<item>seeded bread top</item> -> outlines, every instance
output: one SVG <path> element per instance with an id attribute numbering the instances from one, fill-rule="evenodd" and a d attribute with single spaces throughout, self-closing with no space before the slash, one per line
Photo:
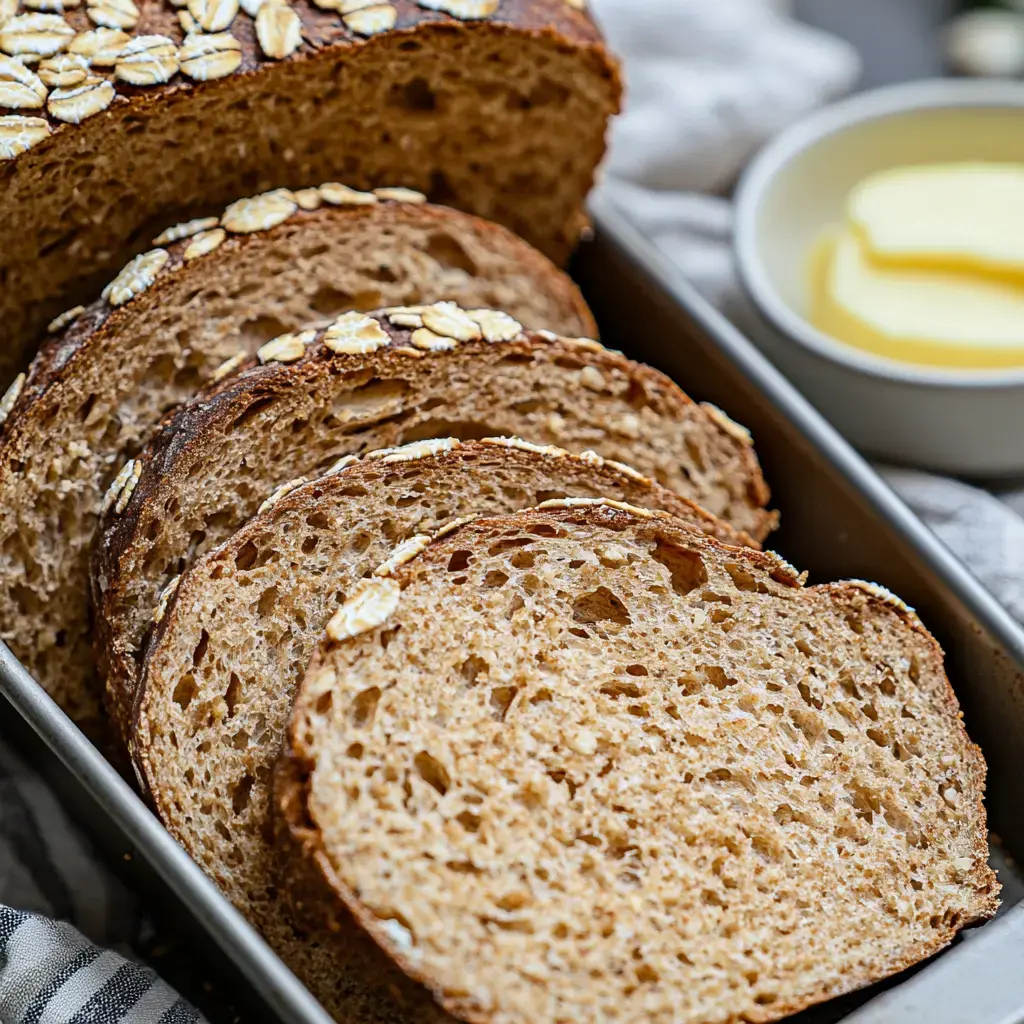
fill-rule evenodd
<path id="1" fill-rule="evenodd" d="M 614 503 L 553 501 L 533 511 L 477 519 L 437 538 L 390 573 L 382 569 L 347 598 L 303 680 L 289 733 L 293 772 L 278 773 L 282 806 L 340 901 L 410 976 L 427 984 L 445 1008 L 463 1020 L 507 1024 L 584 1020 L 687 1024 L 772 1020 L 898 971 L 944 947 L 961 926 L 990 916 L 998 905 L 998 884 L 987 864 L 983 759 L 966 736 L 937 645 L 910 609 L 876 587 L 838 583 L 809 588 L 771 554 L 725 548 L 659 514 Z"/>
<path id="2" fill-rule="evenodd" d="M 599 42 L 599 36 L 581 0 L 323 0 L 187 0 L 63 0 L 1 0 L 0 5 L 0 161 L 12 160 L 33 147 L 46 147 L 53 135 L 70 130 L 114 105 L 146 100 L 148 95 L 257 71 L 268 62 L 308 59 L 335 45 L 360 45 L 381 32 L 410 31 L 430 23 L 483 22 L 529 32 L 554 31 L 580 44 Z"/>
<path id="3" fill-rule="evenodd" d="M 398 183 L 428 193 L 432 199 L 508 226 L 560 263 L 569 255 L 585 222 L 583 201 L 603 152 L 607 119 L 617 111 L 621 89 L 617 71 L 588 15 L 564 0 L 489 0 L 453 5 L 461 16 L 446 12 L 447 0 L 405 0 L 371 5 L 354 0 L 288 3 L 228 0 L 194 0 L 177 8 L 168 0 L 69 0 L 60 14 L 55 0 L 28 0 L 33 10 L 0 1 L 0 183 L 6 202 L 0 233 L 0 389 L 22 368 L 48 321 L 68 305 L 89 301 L 103 283 L 166 224 L 218 212 L 236 197 L 285 186 L 297 189 L 337 177 L 362 189 Z"/>
<path id="4" fill-rule="evenodd" d="M 331 182 L 299 190 L 282 189 L 234 201 L 222 214 L 193 219 L 167 227 L 152 239 L 153 247 L 130 261 L 104 288 L 101 297 L 88 306 L 76 305 L 57 316 L 48 326 L 49 339 L 27 371 L 18 375 L 0 398 L 0 437 L 13 431 L 17 419 L 47 391 L 74 358 L 82 355 L 103 329 L 117 329 L 120 324 L 119 310 L 128 311 L 145 296 L 146 301 L 160 302 L 160 284 L 185 267 L 201 270 L 204 260 L 228 243 L 228 249 L 244 244 L 252 235 L 272 233 L 279 225 L 314 218 L 322 207 L 353 217 L 364 216 L 371 207 L 422 206 L 424 218 L 434 217 L 442 228 L 444 219 L 464 217 L 456 211 L 426 203 L 423 193 L 400 187 L 383 187 L 370 191 L 355 190 L 341 183 Z M 543 269 L 544 258 L 521 243 L 521 258 L 537 273 L 548 273 L 550 288 L 568 308 L 573 308 L 584 331 L 596 332 L 596 326 L 584 300 L 565 275 L 559 275 L 553 266 Z M 503 236 L 493 243 L 501 247 L 516 239 L 499 227 L 477 219 L 474 227 Z"/>

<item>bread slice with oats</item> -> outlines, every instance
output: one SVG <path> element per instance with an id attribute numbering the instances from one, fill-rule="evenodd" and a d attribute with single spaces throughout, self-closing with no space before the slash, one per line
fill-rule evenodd
<path id="1" fill-rule="evenodd" d="M 603 495 L 669 512 L 724 540 L 737 542 L 736 532 L 689 501 L 619 464 L 511 439 L 460 442 L 449 437 L 344 458 L 336 470 L 294 489 L 286 488 L 228 540 L 193 564 L 165 594 L 143 661 L 132 743 L 139 780 L 168 830 L 290 962 L 300 964 L 281 911 L 280 874 L 272 845 L 269 787 L 296 686 L 328 619 L 361 579 L 386 560 L 418 548 L 430 533 L 465 515 L 486 511 L 513 511 L 557 495 L 592 497 Z M 334 977 L 309 979 L 327 998 L 350 964 L 341 950 Z"/>
<path id="2" fill-rule="evenodd" d="M 102 495 L 126 458 L 134 454 L 164 413 L 193 394 L 227 360 L 237 362 L 279 334 L 329 320 L 343 311 L 450 298 L 472 306 L 502 305 L 526 323 L 575 334 L 593 331 L 592 319 L 576 287 L 541 254 L 503 228 L 450 209 L 422 204 L 414 193 L 387 191 L 384 198 L 330 183 L 273 204 L 264 197 L 238 202 L 220 218 L 202 219 L 175 226 L 155 240 L 163 245 L 159 267 L 143 258 L 129 265 L 96 303 L 56 323 L 56 335 L 34 362 L 18 392 L 10 392 L 0 442 L 0 574 L 12 584 L 0 593 L 0 634 L 42 685 L 75 720 L 96 732 L 101 688 L 95 682 L 88 616 L 88 556 Z"/>
<path id="3" fill-rule="evenodd" d="M 297 189 L 338 176 L 356 188 L 402 185 L 428 193 L 433 199 L 504 224 L 560 263 L 571 253 L 585 220 L 583 205 L 605 147 L 607 119 L 618 110 L 621 87 L 617 70 L 581 0 L 387 0 L 371 5 L 359 0 L 262 4 L 253 0 L 131 0 L 104 4 L 4 1 L 0 6 L 0 64 L 20 109 L 0 109 L 0 285 L 0 392 L 22 367 L 50 319 L 70 303 L 85 302 L 169 222 L 216 213 L 239 196 L 282 187 Z"/>
<path id="4" fill-rule="evenodd" d="M 321 473 L 341 456 L 448 434 L 461 439 L 513 435 L 625 462 L 760 541 L 776 520 L 764 507 L 769 495 L 747 435 L 687 397 L 667 377 L 590 341 L 525 330 L 507 314 L 443 304 L 346 317 L 308 343 L 292 334 L 260 349 L 264 365 L 256 365 L 202 393 L 171 416 L 139 457 L 126 466 L 111 493 L 97 546 L 92 576 L 97 625 L 97 652 L 103 662 L 114 715 L 126 731 L 137 682 L 137 661 L 159 592 L 197 556 L 223 540 L 255 512 L 269 490 L 286 480 Z"/>
<path id="5" fill-rule="evenodd" d="M 900 971 L 945 947 L 960 929 L 995 913 L 999 887 L 987 860 L 983 758 L 966 734 L 937 643 L 906 606 L 875 586 L 847 583 L 810 587 L 775 555 L 724 547 L 671 517 L 621 506 L 554 501 L 541 509 L 477 520 L 441 537 L 389 575 L 364 581 L 337 613 L 333 643 L 319 650 L 302 682 L 289 734 L 293 793 L 308 813 L 302 837 L 340 905 L 411 978 L 420 981 L 458 1019 L 508 1024 L 611 1020 L 627 1024 L 769 1021 Z"/>

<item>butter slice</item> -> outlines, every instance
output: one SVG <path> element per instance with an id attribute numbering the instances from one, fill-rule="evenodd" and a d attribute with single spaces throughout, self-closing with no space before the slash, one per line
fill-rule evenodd
<path id="1" fill-rule="evenodd" d="M 848 227 L 822 242 L 813 258 L 811 319 L 816 327 L 839 340 L 866 351 L 889 358 L 936 367 L 990 369 L 1024 366 L 1024 287 L 1005 280 L 940 268 L 882 265 L 870 258 L 859 234 Z"/>
<path id="2" fill-rule="evenodd" d="M 968 271 L 1024 279 L 1024 165 L 997 163 L 960 163 L 904 166 L 871 175 L 854 188 L 847 199 L 847 223 L 860 234 L 873 259 L 878 262 Z"/>

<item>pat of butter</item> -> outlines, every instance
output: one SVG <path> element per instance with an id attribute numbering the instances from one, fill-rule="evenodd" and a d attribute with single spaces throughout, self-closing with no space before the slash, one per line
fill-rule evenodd
<path id="1" fill-rule="evenodd" d="M 1024 366 L 1024 288 L 1002 281 L 962 275 L 950 270 L 884 267 L 872 262 L 859 238 L 847 229 L 823 243 L 817 254 L 812 303 L 812 323 L 825 333 L 863 350 L 902 361 L 938 367 L 978 369 Z"/>
<path id="2" fill-rule="evenodd" d="M 843 342 L 869 352 L 905 362 L 946 368 L 998 369 L 1024 366 L 1024 233 L 1016 231 L 1016 223 L 1024 223 L 1024 166 L 964 164 L 908 167 L 875 174 L 859 184 L 848 196 L 845 225 L 821 238 L 812 257 L 811 320 L 817 328 Z"/>
<path id="3" fill-rule="evenodd" d="M 1024 221 L 1024 165 L 966 163 L 902 167 L 874 174 L 854 188 L 847 200 L 847 223 L 860 233 L 872 258 L 878 262 L 1005 275 L 1024 280 L 1024 233 L 1017 229 Z"/>

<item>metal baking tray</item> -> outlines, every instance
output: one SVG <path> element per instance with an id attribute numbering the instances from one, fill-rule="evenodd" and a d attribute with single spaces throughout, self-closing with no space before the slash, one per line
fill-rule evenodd
<path id="1" fill-rule="evenodd" d="M 694 396 L 718 404 L 751 428 L 784 525 L 771 544 L 817 581 L 848 577 L 867 578 L 891 588 L 915 606 L 946 649 L 948 668 L 973 739 L 982 746 L 990 767 L 988 799 L 994 858 L 1004 884 L 1004 910 L 995 921 L 971 931 L 921 968 L 795 1017 L 803 1024 L 845 1021 L 851 1024 L 1015 1024 L 1024 1020 L 1024 882 L 1012 862 L 1024 859 L 1024 631 L 823 419 L 744 337 L 703 301 L 678 271 L 603 199 L 594 202 L 595 240 L 584 247 L 572 268 L 596 314 L 605 342 L 664 370 Z M 158 823 L 136 794 L 41 691 L 5 647 L 0 645 L 0 690 L 17 713 L 0 701 L 0 730 L 44 772 L 70 813 L 89 833 L 112 867 L 126 874 L 153 907 L 161 939 L 188 943 L 185 956 L 156 965 L 217 1024 L 243 1019 L 302 1024 L 331 1024 L 322 1009 Z"/>

